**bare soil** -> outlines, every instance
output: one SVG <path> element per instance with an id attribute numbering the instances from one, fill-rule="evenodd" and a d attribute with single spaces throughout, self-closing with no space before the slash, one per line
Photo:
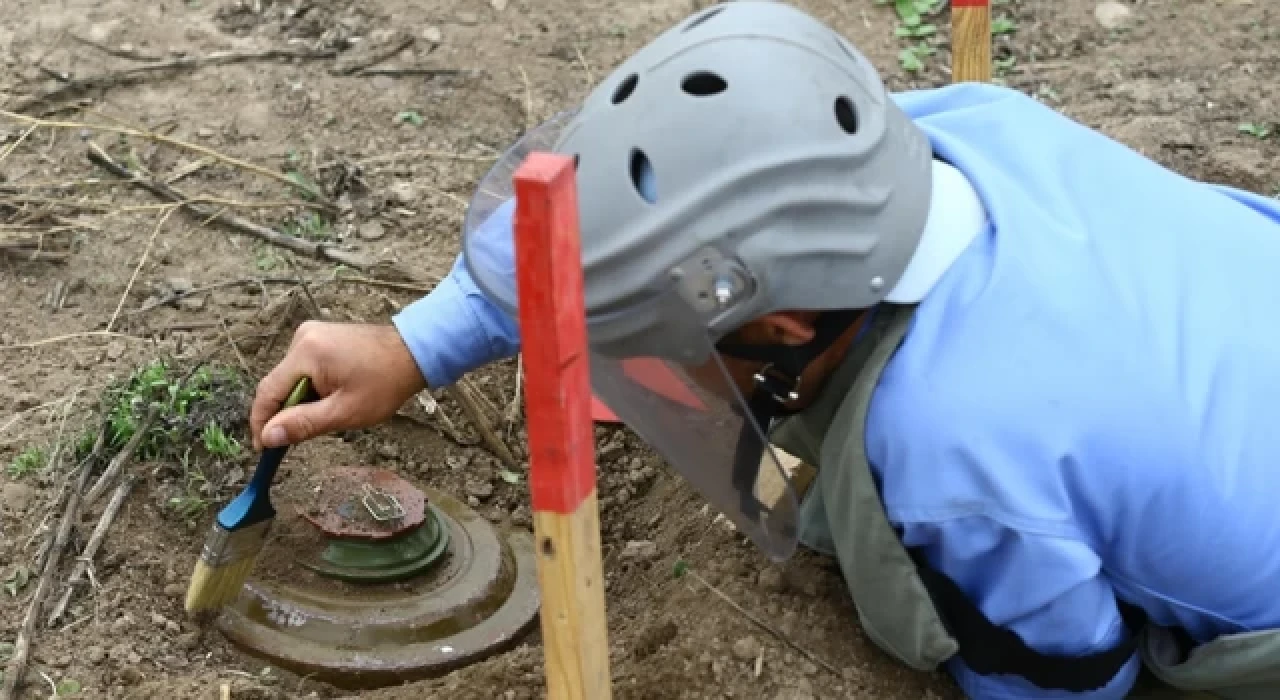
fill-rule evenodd
<path id="1" fill-rule="evenodd" d="M 125 164 L 166 178 L 208 154 L 106 129 L 152 131 L 319 185 L 338 213 L 311 208 L 282 180 L 216 159 L 173 183 L 185 192 L 219 199 L 212 206 L 310 240 L 326 241 L 385 262 L 362 276 L 428 288 L 454 261 L 465 200 L 493 157 L 530 125 L 573 103 L 631 51 L 705 2 L 673 0 L 643 2 L 308 0 L 6 0 L 0 23 L 0 107 L 79 126 L 28 123 L 0 115 L 0 241 L 44 232 L 42 251 L 69 252 L 65 260 L 31 260 L 0 254 L 0 467 L 68 441 L 97 426 L 102 389 L 160 357 L 184 369 L 204 354 L 250 378 L 243 388 L 223 391 L 222 425 L 241 442 L 251 384 L 283 354 L 293 327 L 308 318 L 381 323 L 422 292 L 368 281 L 332 281 L 336 266 L 270 246 L 179 210 L 162 222 L 159 200 L 115 179 L 85 159 L 91 141 Z M 599 428 L 600 486 L 613 679 L 618 698 L 958 698 L 946 677 L 901 669 L 865 639 L 833 562 L 804 553 L 780 570 L 769 565 L 626 431 Z M 1265 0 L 1129 0 L 1121 27 L 1104 28 L 1091 0 L 999 2 L 995 13 L 1017 27 L 997 39 L 1000 78 L 1185 174 L 1274 196 L 1280 183 L 1280 6 Z M 139 479 L 91 567 L 92 588 L 76 595 L 66 616 L 52 630 L 39 625 L 21 698 L 48 698 L 57 684 L 91 698 L 216 698 L 220 683 L 232 684 L 232 698 L 354 697 L 335 688 L 268 667 L 183 615 L 182 594 L 211 517 L 242 482 L 254 456 L 214 458 L 195 445 L 196 480 L 178 448 L 126 466 Z M 418 404 L 374 430 L 316 440 L 290 453 L 284 481 L 326 466 L 380 465 L 465 499 L 502 527 L 529 528 L 526 482 L 509 483 L 456 404 L 438 392 L 440 409 L 464 434 L 455 441 Z M 0 471 L 0 580 L 0 660 L 8 656 L 34 589 L 36 554 L 57 528 L 68 458 L 47 469 Z M 871 0 L 809 0 L 797 3 L 843 31 L 879 65 L 895 90 L 947 82 L 947 13 L 937 15 L 936 51 L 917 74 L 902 69 L 894 10 Z M 542 657 L 536 629 L 518 649 L 442 678 L 357 694 L 371 700 L 542 697 Z M 253 60 L 162 71 L 32 104 L 31 97 L 91 76 L 150 64 L 101 50 L 157 59 L 282 49 L 323 55 Z M 488 399 L 509 446 L 522 458 L 522 422 L 497 419 L 514 397 L 514 361 L 479 371 L 472 379 Z M 78 520 L 50 597 L 54 599 L 108 499 L 102 497 Z M 786 636 L 790 644 L 761 629 L 676 566 L 678 562 Z M 246 280 L 135 314 L 171 291 Z"/>

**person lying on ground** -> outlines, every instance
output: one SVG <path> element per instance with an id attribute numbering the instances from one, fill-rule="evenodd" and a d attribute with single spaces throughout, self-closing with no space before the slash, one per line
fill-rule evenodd
<path id="1" fill-rule="evenodd" d="M 710 7 L 668 29 L 614 70 L 581 105 L 525 136 L 481 185 L 466 222 L 462 254 L 447 280 L 385 325 L 304 323 L 285 357 L 260 384 L 250 418 L 255 444 L 278 445 L 381 422 L 422 388 L 447 386 L 469 371 L 519 352 L 509 174 L 531 150 L 553 151 L 575 159 L 593 391 L 770 558 L 783 560 L 800 544 L 837 558 L 864 630 L 885 651 L 913 669 L 946 668 L 971 698 L 1123 698 L 1145 668 L 1165 688 L 1198 689 L 1223 698 L 1280 697 L 1280 437 L 1271 403 L 1280 393 L 1280 201 L 1189 179 L 1009 88 L 969 83 L 889 95 L 871 63 L 839 33 L 785 3 L 743 1 Z M 766 497 L 757 484 L 776 466 L 770 441 L 818 468 L 812 489 Z M 273 415 L 297 379 L 308 374 L 324 400 Z M 672 381 L 695 400 L 672 400 Z"/>

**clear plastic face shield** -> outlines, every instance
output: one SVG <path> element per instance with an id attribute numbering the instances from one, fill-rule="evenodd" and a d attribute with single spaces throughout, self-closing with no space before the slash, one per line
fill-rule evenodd
<path id="1" fill-rule="evenodd" d="M 708 335 L 692 341 L 688 359 L 677 362 L 657 356 L 645 346 L 656 339 L 617 335 L 617 325 L 588 310 L 591 385 L 598 398 L 769 557 L 781 561 L 795 552 L 797 498 L 788 476 L 779 463 L 751 409 L 762 397 L 744 398 L 743 391 L 751 392 L 755 366 L 717 353 Z M 488 300 L 515 318 L 517 313 L 513 231 L 514 208 L 512 176 L 532 151 L 554 151 L 561 131 L 573 114 L 565 113 L 532 130 L 495 164 L 478 186 L 464 221 L 463 254 L 468 271 Z M 686 314 L 700 315 L 721 296 L 732 292 L 716 270 L 723 261 L 697 255 L 679 266 L 672 288 L 635 313 L 666 318 Z M 608 283 L 587 278 L 587 285 Z"/>

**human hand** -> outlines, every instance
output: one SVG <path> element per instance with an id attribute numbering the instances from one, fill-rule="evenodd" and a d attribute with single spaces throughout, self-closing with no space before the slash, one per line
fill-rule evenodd
<path id="1" fill-rule="evenodd" d="M 250 430 L 255 450 L 299 443 L 318 436 L 339 431 L 369 427 L 389 419 L 409 398 L 426 388 L 426 382 L 395 326 L 307 321 L 299 327 L 283 360 L 259 382 L 250 415 Z M 309 378 L 320 400 L 279 411 L 293 388 L 304 376 Z"/>

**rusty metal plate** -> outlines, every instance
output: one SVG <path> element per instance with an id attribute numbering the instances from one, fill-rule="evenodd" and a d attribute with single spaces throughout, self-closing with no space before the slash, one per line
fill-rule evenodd
<path id="1" fill-rule="evenodd" d="M 425 521 L 426 499 L 422 491 L 390 470 L 354 467 L 327 469 L 321 491 L 315 494 L 313 501 L 300 511 L 301 516 L 330 537 L 366 540 L 381 540 L 391 538 L 418 527 Z"/>

